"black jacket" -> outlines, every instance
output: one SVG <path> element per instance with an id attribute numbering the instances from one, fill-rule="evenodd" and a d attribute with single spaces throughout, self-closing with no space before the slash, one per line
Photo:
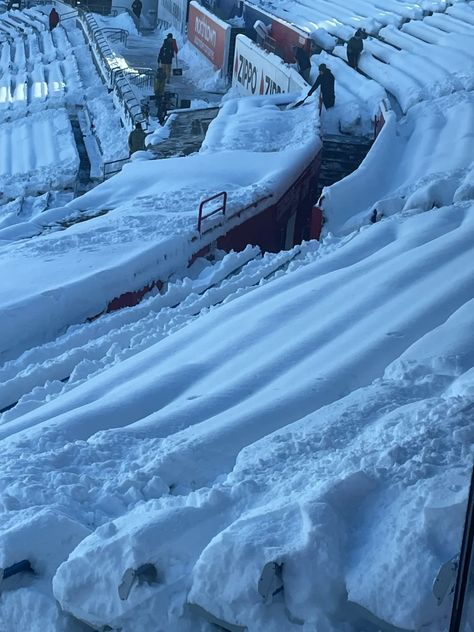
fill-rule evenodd
<path id="1" fill-rule="evenodd" d="M 347 44 L 347 50 L 348 54 L 359 55 L 360 55 L 363 49 L 363 41 L 361 37 L 354 36 L 349 39 L 349 40 Z"/>
<path id="2" fill-rule="evenodd" d="M 319 74 L 315 82 L 309 91 L 308 96 L 314 93 L 320 85 L 323 98 L 334 97 L 334 86 L 335 80 L 334 76 L 331 71 L 327 68 L 322 74 Z"/>
<path id="3" fill-rule="evenodd" d="M 311 63 L 310 58 L 304 49 L 297 47 L 295 53 L 295 58 L 297 62 L 299 69 L 303 71 L 311 67 Z"/>
<path id="4" fill-rule="evenodd" d="M 147 135 L 144 130 L 140 129 L 134 129 L 129 135 L 128 141 L 129 149 L 131 154 L 137 151 L 144 150 L 146 149 L 145 144 L 145 139 Z"/>
<path id="5" fill-rule="evenodd" d="M 141 0 L 134 0 L 133 4 L 132 5 L 132 10 L 133 12 L 136 16 L 138 18 L 140 17 L 142 10 L 142 4 Z"/>
<path id="6" fill-rule="evenodd" d="M 171 39 L 166 39 L 161 48 L 158 57 L 158 62 L 165 64 L 171 64 L 174 56 L 173 44 Z"/>

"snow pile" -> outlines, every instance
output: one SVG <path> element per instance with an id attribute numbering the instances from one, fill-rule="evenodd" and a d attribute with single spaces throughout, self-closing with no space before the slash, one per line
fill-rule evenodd
<path id="1" fill-rule="evenodd" d="M 66 610 L 96 627 L 108 625 L 126 630 L 148 629 L 153 616 L 155 630 L 200 630 L 185 606 L 188 600 L 228 623 L 248 626 L 249 631 L 300 629 L 297 620 L 335 630 L 355 616 L 357 604 L 392 624 L 411 629 L 423 623 L 434 630 L 444 616 L 430 590 L 439 565 L 451 557 L 458 548 L 469 464 L 472 458 L 472 299 L 474 288 L 470 266 L 474 229 L 472 208 L 457 205 L 432 213 L 390 218 L 349 238 L 329 240 L 322 250 L 307 249 L 303 260 L 278 279 L 209 313 L 164 340 L 49 403 L 4 425 L 2 483 L 4 507 L 18 510 L 34 504 L 63 512 L 92 531 L 58 568 L 53 583 L 54 593 Z M 271 561 L 279 565 L 283 590 L 266 600 L 258 589 L 260 574 Z M 118 594 L 128 568 L 136 569 L 152 564 L 157 574 L 134 583 L 126 600 Z M 15 552 L 24 553 L 20 539 Z"/>
<path id="2" fill-rule="evenodd" d="M 474 165 L 472 151 L 474 95 L 465 91 L 428 103 L 422 103 L 412 108 L 399 124 L 391 113 L 373 148 L 359 169 L 353 174 L 324 191 L 324 209 L 327 221 L 327 231 L 350 232 L 362 224 L 369 223 L 376 213 L 376 219 L 400 213 L 408 214 L 440 208 L 473 199 Z"/>
<path id="3" fill-rule="evenodd" d="M 116 29 L 121 29 L 126 31 L 130 34 L 137 36 L 139 35 L 133 20 L 129 12 L 128 11 L 124 11 L 113 17 L 94 14 L 94 18 L 101 28 L 105 29 L 109 28 Z"/>
<path id="4" fill-rule="evenodd" d="M 301 108 L 285 110 L 285 106 L 292 97 L 286 94 L 269 97 L 251 96 L 244 98 L 228 99 L 221 108 L 219 115 L 211 122 L 200 152 L 206 154 L 231 150 L 242 150 L 257 153 L 279 153 L 283 151 L 290 152 L 294 149 L 298 150 L 308 143 L 308 138 L 314 137 L 317 123 L 317 119 L 312 120 L 311 113 L 312 107 L 305 111 Z M 292 158 L 288 157 L 289 164 Z"/>
<path id="5" fill-rule="evenodd" d="M 55 188 L 64 188 L 73 185 L 79 164 L 79 159 L 67 112 L 63 109 L 49 110 L 0 125 L 0 189 L 6 198 L 14 198 L 22 194 L 48 191 Z M 28 173 L 28 180 L 24 177 Z"/>
<path id="6" fill-rule="evenodd" d="M 180 48 L 179 55 L 179 59 L 185 62 L 188 67 L 188 71 L 193 80 L 193 84 L 201 90 L 208 92 L 224 93 L 227 87 L 225 78 L 222 78 L 220 70 L 215 70 L 213 64 L 208 60 L 191 44 L 187 42 Z"/>
<path id="7" fill-rule="evenodd" d="M 0 237 L 11 239 L 43 234 L 35 240 L 5 248 L 0 255 L 0 268 L 10 269 L 13 260 L 17 273 L 15 280 L 6 277 L 0 292 L 0 309 L 3 324 L 0 340 L 1 356 L 6 359 L 30 346 L 49 340 L 66 327 L 101 313 L 114 298 L 132 290 L 139 290 L 158 280 L 165 281 L 169 275 L 185 267 L 193 254 L 228 230 L 280 198 L 320 150 L 313 107 L 282 111 L 277 104 L 288 100 L 286 95 L 253 98 L 244 106 L 230 101 L 215 122 L 225 140 L 212 152 L 208 151 L 186 157 L 165 160 L 135 161 L 126 165 L 121 173 L 63 207 L 49 211 L 17 228 L 0 230 Z M 200 236 L 197 231 L 197 215 L 200 201 L 224 189 L 229 194 L 226 216 L 219 216 L 205 227 L 214 229 Z M 240 108 L 246 111 L 247 132 L 239 146 L 234 149 L 235 139 L 241 132 L 241 123 L 235 112 Z M 59 228 L 58 223 L 70 222 L 94 215 L 98 217 L 74 225 L 62 232 L 45 232 Z M 272 123 L 273 133 L 268 126 L 266 135 L 258 138 L 263 116 Z M 293 137 L 291 146 L 275 145 L 273 137 L 287 143 Z M 38 317 L 31 323 L 29 309 L 34 311 Z M 212 173 L 212 180 L 203 179 L 202 173 Z M 211 142 L 217 142 L 210 126 Z"/>

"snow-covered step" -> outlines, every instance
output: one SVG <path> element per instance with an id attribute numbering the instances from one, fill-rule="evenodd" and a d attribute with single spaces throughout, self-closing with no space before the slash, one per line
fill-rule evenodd
<path id="1" fill-rule="evenodd" d="M 182 327 L 205 309 L 211 309 L 223 302 L 228 302 L 268 280 L 286 268 L 300 253 L 300 248 L 277 254 L 267 253 L 262 257 L 258 248 L 249 246 L 243 252 L 226 254 L 222 260 L 203 268 L 197 277 L 193 279 L 186 276 L 169 283 L 165 293 L 150 297 L 137 306 L 104 316 L 92 323 L 73 328 L 54 342 L 28 351 L 16 361 L 8 362 L 0 369 L 0 408 L 2 413 L 1 422 L 5 423 L 38 406 L 44 401 L 76 387 L 91 375 L 95 375 L 126 358 L 138 353 L 174 331 Z M 194 274 L 192 269 L 185 274 Z"/>

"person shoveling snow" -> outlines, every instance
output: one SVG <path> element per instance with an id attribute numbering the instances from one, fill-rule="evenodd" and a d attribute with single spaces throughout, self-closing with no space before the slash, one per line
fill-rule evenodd
<path id="1" fill-rule="evenodd" d="M 320 105 L 319 109 L 321 113 L 322 104 L 324 104 L 325 108 L 329 109 L 333 107 L 335 103 L 335 88 L 334 90 L 335 79 L 330 69 L 324 64 L 319 64 L 319 75 L 308 93 L 306 97 L 292 105 L 288 107 L 293 108 L 298 107 L 304 103 L 317 89 L 319 87 L 321 88 Z"/>

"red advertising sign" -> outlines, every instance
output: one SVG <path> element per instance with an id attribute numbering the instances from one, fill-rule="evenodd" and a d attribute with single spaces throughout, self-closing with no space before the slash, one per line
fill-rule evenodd
<path id="1" fill-rule="evenodd" d="M 244 18 L 247 29 L 252 29 L 256 20 L 260 20 L 270 28 L 269 37 L 266 41 L 262 43 L 264 47 L 280 56 L 287 63 L 294 63 L 295 61 L 293 46 L 297 46 L 302 48 L 309 54 L 311 54 L 311 49 L 312 41 L 309 33 L 273 14 L 265 10 L 260 6 L 247 0 L 245 2 Z"/>
<path id="2" fill-rule="evenodd" d="M 215 68 L 219 68 L 227 71 L 231 26 L 210 13 L 205 9 L 192 0 L 189 7 L 188 30 L 188 40 L 205 56 L 212 62 Z"/>
<path id="3" fill-rule="evenodd" d="M 274 18 L 271 24 L 271 36 L 276 42 L 277 51 L 286 63 L 291 63 L 295 61 L 293 49 L 293 46 L 297 46 L 302 48 L 309 54 L 311 54 L 311 40 L 309 36 L 304 34 L 295 27 L 278 19 Z"/>

